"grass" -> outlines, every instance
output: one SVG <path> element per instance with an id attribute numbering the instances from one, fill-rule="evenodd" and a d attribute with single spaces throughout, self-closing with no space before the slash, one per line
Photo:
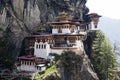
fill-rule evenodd
<path id="1" fill-rule="evenodd" d="M 47 75 L 48 75 L 53 71 L 56 69 L 56 64 L 53 64 L 53 65 L 46 69 L 47 70 L 41 73 L 36 76 L 35 80 L 42 80 L 42 78 L 46 76 Z"/>

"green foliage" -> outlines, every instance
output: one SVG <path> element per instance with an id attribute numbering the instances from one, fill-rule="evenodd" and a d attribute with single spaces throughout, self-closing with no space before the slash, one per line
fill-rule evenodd
<path id="1" fill-rule="evenodd" d="M 59 55 L 55 53 L 52 55 L 56 57 L 54 58 L 55 64 L 59 59 L 60 61 L 61 55 Z"/>
<path id="2" fill-rule="evenodd" d="M 2 27 L 1 29 L 0 27 L 0 31 L 3 31 Z"/>
<path id="3" fill-rule="evenodd" d="M 74 67 L 72 66 L 77 62 L 74 62 L 78 60 L 76 59 L 79 58 L 75 56 L 78 56 L 74 53 L 76 52 L 70 51 L 64 51 L 62 54 L 61 61 L 64 67 L 66 67 L 66 69 L 72 70 L 70 69 Z"/>
<path id="4" fill-rule="evenodd" d="M 43 72 L 38 75 L 37 75 L 35 80 L 41 80 L 46 76 L 50 74 L 50 73 L 56 69 L 56 64 L 53 64 L 51 67 L 47 68 L 48 69 L 44 72 Z"/>
<path id="5" fill-rule="evenodd" d="M 14 56 L 13 51 L 15 47 L 15 44 L 14 46 L 11 40 L 11 37 L 9 35 L 5 35 L 2 37 L 0 37 L 0 64 L 5 68 L 10 68 L 10 70 L 13 66 L 15 61 L 15 54 Z"/>
<path id="6" fill-rule="evenodd" d="M 92 60 L 94 67 L 100 79 L 101 80 L 115 80 L 115 69 L 114 71 L 115 67 L 115 55 L 111 46 L 110 42 L 106 38 L 103 32 L 101 31 L 97 31 L 95 40 L 93 42 L 92 50 L 93 48 Z"/>

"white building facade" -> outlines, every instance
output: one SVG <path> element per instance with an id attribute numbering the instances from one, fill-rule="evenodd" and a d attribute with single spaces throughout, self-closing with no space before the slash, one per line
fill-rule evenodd
<path id="1" fill-rule="evenodd" d="M 34 47 L 34 55 L 37 57 L 39 57 L 47 59 L 47 57 L 49 54 L 51 49 L 50 48 L 50 44 L 47 43 L 49 42 L 42 43 L 44 42 L 35 42 Z"/>

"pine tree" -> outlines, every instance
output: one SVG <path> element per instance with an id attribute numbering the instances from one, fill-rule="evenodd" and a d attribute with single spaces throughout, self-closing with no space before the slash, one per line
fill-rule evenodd
<path id="1" fill-rule="evenodd" d="M 115 65 L 115 55 L 112 48 L 110 43 L 106 37 L 105 36 L 103 32 L 101 31 L 97 31 L 96 34 L 96 38 L 94 39 L 92 49 L 93 49 L 92 60 L 94 67 L 100 79 L 101 80 L 115 80 L 115 69 L 114 71 Z"/>

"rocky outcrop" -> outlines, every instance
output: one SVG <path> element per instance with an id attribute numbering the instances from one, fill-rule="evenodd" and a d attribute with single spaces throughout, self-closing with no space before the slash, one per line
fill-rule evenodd
<path id="1" fill-rule="evenodd" d="M 62 80 L 99 80 L 99 79 L 94 71 L 93 67 L 89 59 L 88 58 L 88 57 L 85 53 L 81 54 L 77 54 L 74 52 L 71 51 L 67 51 L 63 53 L 62 56 L 62 57 L 58 65 L 58 71 L 60 72 Z"/>
<path id="2" fill-rule="evenodd" d="M 57 62 L 56 70 L 51 72 L 51 73 L 48 74 L 50 75 L 46 75 L 43 80 L 99 80 L 98 76 L 97 75 L 94 71 L 94 69 L 89 59 L 88 60 L 88 56 L 84 53 L 83 54 L 79 53 L 75 54 L 77 53 L 70 51 L 65 51 L 61 56 L 60 60 Z"/>
<path id="3" fill-rule="evenodd" d="M 13 44 L 17 44 L 16 45 L 18 49 L 21 47 L 21 43 L 24 37 L 29 35 L 40 28 L 40 27 L 44 27 L 46 24 L 46 22 L 54 21 L 56 16 L 57 16 L 59 12 L 64 11 L 65 11 L 70 14 L 74 16 L 74 18 L 82 20 L 85 20 L 86 18 L 86 14 L 87 14 L 89 10 L 88 9 L 85 5 L 85 4 L 87 0 L 0 0 L 0 29 L 3 31 L 0 31 L 1 34 L 4 33 L 12 34 L 11 35 L 13 38 Z"/>

